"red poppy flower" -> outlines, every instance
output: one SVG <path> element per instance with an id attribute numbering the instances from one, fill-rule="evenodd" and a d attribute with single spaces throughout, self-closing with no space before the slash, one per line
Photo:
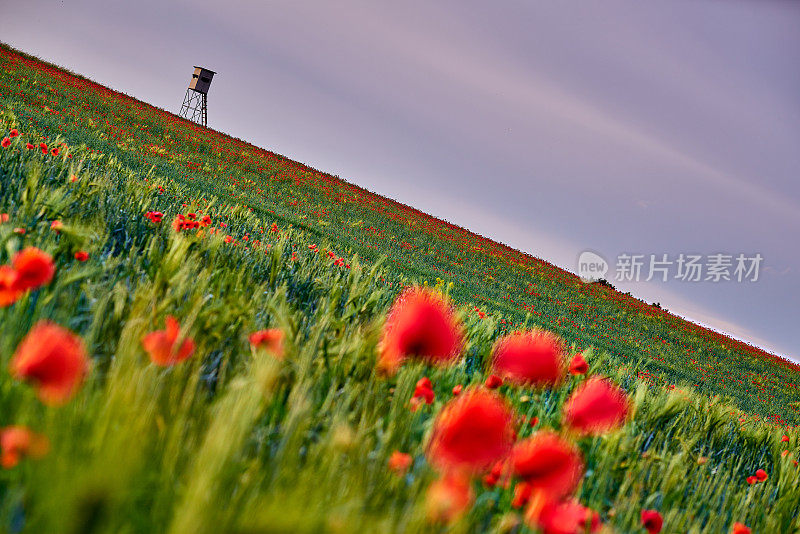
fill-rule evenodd
<path id="1" fill-rule="evenodd" d="M 520 508 L 526 505 L 532 496 L 533 490 L 533 486 L 527 482 L 523 481 L 516 484 L 514 490 L 514 495 L 511 504 L 512 508 Z"/>
<path id="2" fill-rule="evenodd" d="M 150 211 L 144 214 L 144 216 L 152 222 L 155 223 L 160 223 L 163 217 L 163 213 L 161 212 L 154 211 Z"/>
<path id="3" fill-rule="evenodd" d="M 498 340 L 493 350 L 493 372 L 510 382 L 520 385 L 539 387 L 546 387 L 556 385 L 563 378 L 563 342 L 555 335 L 549 332 L 541 330 L 510 334 Z"/>
<path id="4" fill-rule="evenodd" d="M 655 510 L 643 510 L 641 513 L 641 524 L 649 534 L 656 534 L 660 533 L 663 525 L 663 519 L 660 513 Z"/>
<path id="5" fill-rule="evenodd" d="M 59 154 L 59 149 L 57 148 L 52 148 L 50 151 L 51 155 L 56 156 Z"/>
<path id="6" fill-rule="evenodd" d="M 412 458 L 409 454 L 400 452 L 395 450 L 391 455 L 388 461 L 388 466 L 390 470 L 398 474 L 403 474 L 410 466 L 412 462 Z"/>
<path id="7" fill-rule="evenodd" d="M 391 307 L 384 328 L 378 365 L 379 369 L 390 374 L 394 373 L 406 358 L 417 357 L 430 363 L 443 364 L 452 362 L 460 353 L 462 345 L 462 331 L 448 302 L 438 293 L 432 290 L 420 288 L 412 288 L 403 292 Z"/>
<path id="8" fill-rule="evenodd" d="M 0 429 L 0 465 L 7 470 L 17 465 L 23 456 L 30 456 L 34 458 L 44 456 L 49 451 L 49 443 L 46 437 L 35 433 L 23 426 L 11 426 Z"/>
<path id="9" fill-rule="evenodd" d="M 16 137 L 16 136 L 20 135 L 17 129 L 12 129 L 9 134 L 9 137 L 12 138 Z"/>
<path id="10" fill-rule="evenodd" d="M 511 409 L 502 398 L 491 392 L 481 389 L 472 389 L 466 391 L 446 404 L 434 421 L 432 433 L 427 449 L 427 454 L 432 464 L 443 469 L 461 469 L 469 471 L 483 471 L 507 455 L 514 441 L 513 416 Z"/>
<path id="11" fill-rule="evenodd" d="M 17 301 L 23 292 L 17 285 L 17 280 L 18 276 L 16 271 L 12 268 L 8 266 L 0 266 L 0 307 L 6 307 Z"/>
<path id="12" fill-rule="evenodd" d="M 463 389 L 463 385 L 459 384 L 455 386 L 454 386 L 452 390 L 453 395 L 456 396 L 460 395 Z"/>
<path id="13" fill-rule="evenodd" d="M 732 534 L 751 534 L 751 529 L 743 524 L 736 521 L 733 525 L 732 530 Z"/>
<path id="14" fill-rule="evenodd" d="M 559 502 L 539 493 L 532 498 L 525 514 L 525 521 L 541 530 L 542 534 L 583 534 L 587 531 L 593 533 L 598 531 L 601 525 L 598 513 L 582 505 L 578 501 L 573 499 Z"/>
<path id="15" fill-rule="evenodd" d="M 39 146 L 43 154 L 47 154 L 48 152 L 48 148 L 46 144 L 45 143 L 41 143 Z"/>
<path id="16" fill-rule="evenodd" d="M 570 374 L 575 375 L 585 375 L 588 371 L 588 364 L 581 353 L 577 353 L 573 358 L 570 363 L 569 370 Z"/>
<path id="17" fill-rule="evenodd" d="M 169 366 L 181 362 L 189 357 L 194 350 L 195 346 L 194 341 L 190 338 L 186 337 L 179 346 L 177 342 L 179 337 L 180 331 L 179 323 L 175 317 L 171 316 L 167 316 L 165 330 L 155 331 L 145 335 L 142 339 L 142 344 L 144 348 L 148 353 L 152 362 L 157 365 L 162 366 Z"/>
<path id="18" fill-rule="evenodd" d="M 8 213 L 0 213 L 0 223 L 4 223 L 9 221 L 10 217 Z"/>
<path id="19" fill-rule="evenodd" d="M 514 474 L 529 483 L 536 490 L 541 490 L 551 497 L 557 499 L 569 495 L 575 490 L 581 479 L 583 471 L 583 462 L 579 450 L 572 444 L 564 440 L 552 432 L 539 432 L 529 438 L 519 442 L 514 446 L 511 456 L 511 460 Z"/>
<path id="20" fill-rule="evenodd" d="M 83 251 L 76 251 L 74 255 L 75 259 L 81 262 L 85 262 L 89 259 L 89 255 L 87 252 Z"/>
<path id="21" fill-rule="evenodd" d="M 768 479 L 768 475 L 765 470 L 761 469 L 757 470 L 755 475 L 758 482 L 763 482 L 767 480 Z"/>
<path id="22" fill-rule="evenodd" d="M 1 145 L 4 149 L 5 148 L 11 145 L 11 141 L 8 137 L 4 137 L 0 143 L 0 147 Z"/>
<path id="23" fill-rule="evenodd" d="M 751 485 L 757 482 L 757 478 L 754 476 L 748 476 L 746 479 L 747 483 Z"/>
<path id="24" fill-rule="evenodd" d="M 471 505 L 474 499 L 474 493 L 471 486 L 470 479 L 462 474 L 450 473 L 435 481 L 429 486 L 426 497 L 426 502 L 429 521 L 451 523 L 462 515 Z"/>
<path id="25" fill-rule="evenodd" d="M 272 329 L 260 330 L 250 334 L 249 339 L 251 345 L 257 349 L 261 349 L 271 354 L 278 359 L 282 359 L 284 355 L 284 344 L 283 346 L 284 334 L 280 329 L 274 328 Z"/>
<path id="26" fill-rule="evenodd" d="M 420 399 L 429 405 L 432 404 L 435 398 L 435 394 L 432 388 L 432 383 L 427 377 L 423 377 L 416 383 L 414 393 L 412 397 L 414 399 Z"/>
<path id="27" fill-rule="evenodd" d="M 565 403 L 564 408 L 563 421 L 570 428 L 584 434 L 600 434 L 615 429 L 623 424 L 629 412 L 629 402 L 623 390 L 608 380 L 596 377 L 588 380 L 579 386 Z"/>
<path id="28" fill-rule="evenodd" d="M 23 290 L 33 289 L 49 283 L 53 278 L 55 271 L 55 266 L 52 257 L 43 251 L 33 247 L 28 247 L 15 255 L 12 261 L 12 265 L 17 272 L 17 288 Z"/>
<path id="29" fill-rule="evenodd" d="M 16 378 L 32 383 L 43 403 L 50 405 L 59 405 L 65 403 L 75 392 L 87 373 L 89 366 L 89 359 L 82 339 L 59 325 L 45 321 L 40 321 L 28 333 L 18 346 L 10 364 L 10 373 Z"/>
<path id="30" fill-rule="evenodd" d="M 178 214 L 173 220 L 172 225 L 173 229 L 177 232 L 188 228 L 190 223 L 186 219 L 182 214 Z"/>
<path id="31" fill-rule="evenodd" d="M 789 437 L 787 435 L 783 435 L 781 439 L 781 442 L 787 442 L 789 441 Z"/>
<path id="32" fill-rule="evenodd" d="M 30 143 L 26 143 L 26 149 L 30 150 L 35 148 L 35 145 L 34 145 Z"/>
<path id="33" fill-rule="evenodd" d="M 498 389 L 503 383 L 503 379 L 498 376 L 492 373 L 486 380 L 484 384 L 486 388 L 491 389 Z"/>

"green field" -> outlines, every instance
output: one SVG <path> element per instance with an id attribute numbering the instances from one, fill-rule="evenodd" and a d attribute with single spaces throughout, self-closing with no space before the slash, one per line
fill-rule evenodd
<path id="1" fill-rule="evenodd" d="M 0 530 L 11 532 L 415 532 L 419 531 L 534 532 L 528 506 L 514 507 L 515 479 L 487 485 L 481 473 L 471 473 L 469 505 L 448 523 L 431 519 L 432 485 L 443 473 L 430 462 L 429 440 L 436 417 L 454 398 L 453 387 L 478 388 L 491 374 L 492 346 L 512 331 L 543 327 L 564 339 L 567 359 L 583 351 L 592 375 L 608 376 L 627 391 L 631 410 L 626 425 L 593 438 L 569 432 L 561 417 L 564 401 L 586 378 L 570 375 L 557 387 L 539 389 L 503 384 L 497 391 L 512 407 L 519 441 L 552 429 L 579 447 L 585 464 L 574 496 L 597 513 L 606 531 L 641 532 L 641 511 L 659 510 L 666 532 L 730 532 L 735 521 L 765 533 L 800 531 L 798 470 L 795 464 L 798 367 L 790 362 L 698 326 L 605 285 L 589 284 L 550 264 L 283 157 L 192 123 L 6 47 L 0 47 L 0 138 L 9 138 L 0 151 L 0 238 L 0 264 L 14 266 L 16 253 L 34 246 L 52 256 L 56 271 L 51 281 L 18 293 L 1 310 L 0 426 L 24 425 L 50 443 L 46 451 L 33 447 L 0 473 Z M 404 287 L 426 284 L 451 298 L 465 338 L 457 360 L 441 367 L 409 360 L 391 377 L 377 371 L 387 311 Z M 17 377 L 12 360 L 26 334 L 41 320 L 49 320 L 80 336 L 92 363 L 84 380 L 62 405 L 43 402 L 36 382 Z M 163 329 L 167 316 L 174 316 L 195 348 L 185 361 L 164 367 L 152 364 L 142 338 Z M 277 329 L 285 336 L 282 359 L 252 345 L 247 336 L 262 329 Z M 432 381 L 433 403 L 413 401 L 417 382 L 424 376 Z M 411 464 L 401 474 L 388 467 L 395 450 L 411 455 Z M 175 229 L 177 214 L 209 225 Z M 769 474 L 766 482 L 746 482 L 759 468 Z M 159 223 L 144 216 L 153 211 L 165 214 Z"/>

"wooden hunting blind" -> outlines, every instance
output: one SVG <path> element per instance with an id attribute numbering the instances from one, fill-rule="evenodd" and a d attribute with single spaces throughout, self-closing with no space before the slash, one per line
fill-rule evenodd
<path id="1" fill-rule="evenodd" d="M 195 66 L 193 75 L 189 85 L 189 88 L 201 93 L 207 94 L 215 72 L 201 67 Z"/>
<path id="2" fill-rule="evenodd" d="M 212 80 L 216 72 L 199 66 L 194 66 L 194 70 L 180 112 L 180 116 L 207 127 L 207 94 Z"/>

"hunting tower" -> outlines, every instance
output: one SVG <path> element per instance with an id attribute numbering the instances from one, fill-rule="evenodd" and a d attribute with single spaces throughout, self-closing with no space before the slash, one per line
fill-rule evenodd
<path id="1" fill-rule="evenodd" d="M 207 94 L 215 72 L 202 67 L 195 66 L 179 115 L 203 126 L 207 126 Z"/>

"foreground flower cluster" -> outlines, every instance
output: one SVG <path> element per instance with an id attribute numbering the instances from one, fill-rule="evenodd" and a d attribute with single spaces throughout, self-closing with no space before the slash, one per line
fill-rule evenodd
<path id="1" fill-rule="evenodd" d="M 588 365 L 582 355 L 577 355 L 567 364 L 563 341 L 547 331 L 535 330 L 509 334 L 499 339 L 493 348 L 488 371 L 490 375 L 484 384 L 453 390 L 454 398 L 447 402 L 435 418 L 426 449 L 426 457 L 441 476 L 429 487 L 427 498 L 429 517 L 432 521 L 453 522 L 469 509 L 474 499 L 473 480 L 479 479 L 487 486 L 513 487 L 513 507 L 524 509 L 524 521 L 546 533 L 565 533 L 595 531 L 600 527 L 599 515 L 581 504 L 574 496 L 584 475 L 584 461 L 574 439 L 613 431 L 624 424 L 630 411 L 628 398 L 620 388 L 606 379 L 593 377 L 583 380 L 564 404 L 562 418 L 563 431 L 541 430 L 524 439 L 517 439 L 516 427 L 519 419 L 509 402 L 496 390 L 502 385 L 539 389 L 563 387 L 568 373 L 579 376 L 588 373 Z M 385 326 L 378 363 L 379 371 L 392 374 L 405 360 L 414 359 L 441 366 L 455 364 L 463 346 L 463 330 L 448 302 L 437 292 L 424 288 L 410 288 L 394 302 Z M 414 407 L 421 402 L 431 404 L 434 396 L 431 381 L 426 377 L 418 381 L 412 401 Z M 410 463 L 398 452 L 391 458 L 390 467 L 395 470 Z"/>
<path id="2" fill-rule="evenodd" d="M 589 365 L 582 353 L 575 354 L 568 363 L 563 341 L 551 332 L 535 330 L 512 333 L 500 338 L 493 347 L 487 371 L 489 376 L 482 385 L 456 386 L 452 392 L 454 397 L 443 406 L 436 417 L 426 447 L 426 458 L 440 476 L 428 488 L 426 499 L 429 521 L 453 523 L 468 511 L 475 500 L 478 479 L 485 487 L 508 488 L 512 493 L 511 507 L 521 509 L 524 522 L 546 534 L 571 534 L 600 531 L 601 521 L 598 512 L 584 506 L 575 495 L 585 475 L 585 462 L 575 439 L 609 433 L 624 425 L 630 414 L 630 402 L 624 391 L 609 380 L 598 376 L 581 378 L 563 405 L 560 430 L 542 429 L 523 439 L 518 439 L 516 428 L 520 421 L 511 404 L 498 390 L 504 383 L 512 388 L 552 389 L 566 386 L 568 374 L 580 378 L 588 373 Z M 445 296 L 426 288 L 409 288 L 397 298 L 390 311 L 384 328 L 377 365 L 381 373 L 393 375 L 406 360 L 413 359 L 440 366 L 456 364 L 464 344 L 463 329 Z M 434 403 L 435 395 L 431 379 L 424 377 L 417 381 L 411 401 L 411 410 Z M 641 510 L 641 526 L 650 534 L 660 533 L 664 521 L 658 510 Z M 389 469 L 404 473 L 414 461 L 410 455 L 396 450 L 389 459 Z M 750 531 L 738 522 L 734 530 L 740 534 Z M 759 469 L 758 480 L 765 480 L 765 474 Z M 526 423 L 535 426 L 539 419 L 533 418 Z"/>

